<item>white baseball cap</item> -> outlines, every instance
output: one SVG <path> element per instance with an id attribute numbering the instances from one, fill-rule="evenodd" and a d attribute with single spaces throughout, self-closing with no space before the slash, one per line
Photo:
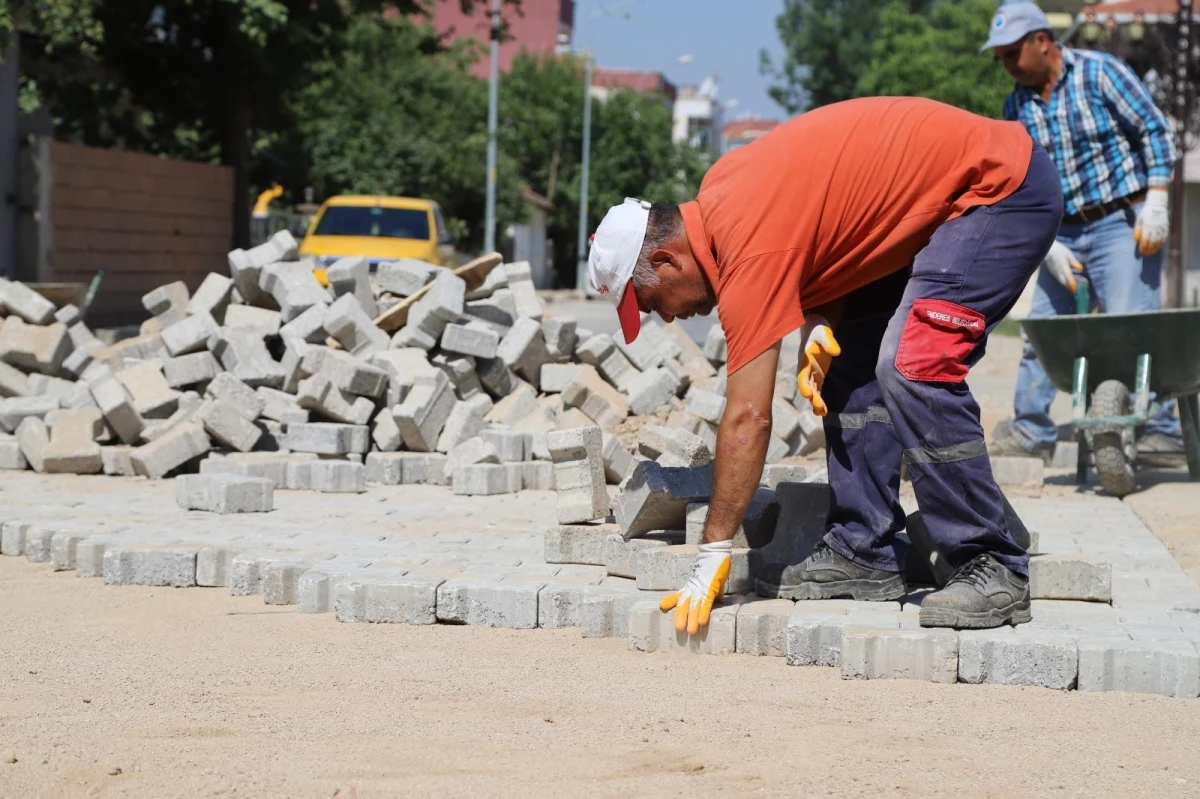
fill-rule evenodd
<path id="1" fill-rule="evenodd" d="M 616 307 L 619 320 L 626 343 L 633 343 L 640 331 L 641 315 L 631 281 L 632 274 L 643 245 L 651 203 L 627 197 L 622 204 L 610 208 L 592 238 L 588 259 L 589 277 L 593 287 Z"/>

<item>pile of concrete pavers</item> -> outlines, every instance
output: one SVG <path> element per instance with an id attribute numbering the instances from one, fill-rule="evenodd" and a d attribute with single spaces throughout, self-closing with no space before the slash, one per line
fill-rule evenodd
<path id="1" fill-rule="evenodd" d="M 584 426 L 600 427 L 604 484 L 618 484 L 643 458 L 669 465 L 699 465 L 710 459 L 724 402 L 724 341 L 718 325 L 702 349 L 677 326 L 648 322 L 635 345 L 579 328 L 573 319 L 548 313 L 535 291 L 527 262 L 498 266 L 473 290 L 451 271 L 413 260 L 382 264 L 372 273 L 365 258 L 345 258 L 328 267 L 328 288 L 316 280 L 313 261 L 298 258 L 295 238 L 283 231 L 259 247 L 229 253 L 230 276 L 209 273 L 193 294 L 182 281 L 163 286 L 142 297 L 150 317 L 137 336 L 106 345 L 89 330 L 75 306 L 58 307 L 21 282 L 0 282 L 0 431 L 0 467 L 54 473 L 163 476 L 198 475 L 178 484 L 181 506 L 225 512 L 270 510 L 272 488 L 361 493 L 368 482 L 449 484 L 459 494 L 497 494 L 555 486 L 547 435 L 554 430 Z M 770 458 L 774 461 L 823 446 L 821 427 L 787 375 L 781 375 Z M 404 326 L 390 335 L 373 321 L 418 291 Z M 632 416 L 653 416 L 638 440 L 622 444 L 617 431 Z"/>

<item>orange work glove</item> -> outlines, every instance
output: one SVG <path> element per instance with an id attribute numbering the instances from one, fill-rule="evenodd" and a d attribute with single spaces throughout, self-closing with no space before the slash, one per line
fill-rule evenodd
<path id="1" fill-rule="evenodd" d="M 798 387 L 801 395 L 810 401 L 817 416 L 826 416 L 827 408 L 821 396 L 824 381 L 833 357 L 839 356 L 841 349 L 827 320 L 820 316 L 809 316 L 802 330 L 800 366 L 798 376 Z"/>
<path id="2" fill-rule="evenodd" d="M 695 635 L 701 627 L 708 624 L 712 607 L 716 599 L 722 595 L 731 569 L 732 540 L 700 545 L 698 558 L 688 579 L 683 588 L 663 598 L 659 605 L 662 611 L 675 610 L 674 620 L 676 631 L 686 630 L 691 635 Z"/>

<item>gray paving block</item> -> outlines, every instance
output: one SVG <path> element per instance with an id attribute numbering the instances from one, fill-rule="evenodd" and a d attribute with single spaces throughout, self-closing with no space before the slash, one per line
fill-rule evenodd
<path id="1" fill-rule="evenodd" d="M 394 419 L 401 432 L 405 447 L 411 451 L 430 452 L 435 450 L 439 436 L 454 407 L 456 401 L 449 379 L 440 371 L 435 375 L 418 377 L 404 401 L 393 409 Z"/>
<path id="2" fill-rule="evenodd" d="M 49 445 L 49 436 L 44 423 L 40 418 L 30 416 L 21 421 L 16 430 L 16 440 L 24 457 L 34 471 L 39 472 L 45 472 L 44 455 Z"/>
<path id="3" fill-rule="evenodd" d="M 175 499 L 180 508 L 207 511 L 221 514 L 234 513 L 267 512 L 274 508 L 273 490 L 275 485 L 274 480 L 224 473 L 201 473 L 175 477 Z"/>
<path id="4" fill-rule="evenodd" d="M 688 504 L 707 501 L 711 491 L 712 467 L 694 468 L 668 468 L 651 461 L 644 461 L 637 464 L 614 502 L 614 515 L 626 538 L 632 538 L 652 530 L 670 529 L 683 530 L 686 525 L 686 511 Z"/>
<path id="5" fill-rule="evenodd" d="M 419 625 L 429 625 L 438 622 L 436 611 L 438 590 L 444 581 L 443 577 L 391 573 L 393 574 L 366 575 L 352 579 L 361 585 L 364 593 L 364 620 L 373 623 L 399 623 Z"/>
<path id="6" fill-rule="evenodd" d="M 8 556 L 19 556 L 23 554 L 26 535 L 32 525 L 28 522 L 14 521 L 0 523 L 0 554 Z"/>
<path id="7" fill-rule="evenodd" d="M 556 514 L 561 525 L 602 519 L 608 516 L 610 502 L 606 487 L 603 452 L 603 437 L 600 428 L 592 426 L 555 431 L 547 434 L 547 447 L 554 466 L 554 477 L 557 496 Z"/>
<path id="8" fill-rule="evenodd" d="M 177 426 L 156 440 L 132 450 L 130 456 L 133 467 L 137 474 L 154 479 L 160 478 L 190 461 L 207 453 L 211 448 L 208 436 L 199 424 L 185 423 Z"/>
<path id="9" fill-rule="evenodd" d="M 255 389 L 228 372 L 222 372 L 215 377 L 205 389 L 205 398 L 222 401 L 230 405 L 248 421 L 254 421 L 263 413 L 268 396 L 273 397 L 283 393 L 274 389 L 266 388 Z M 271 392 L 266 395 L 259 392 Z"/>
<path id="10" fill-rule="evenodd" d="M 1200 695 L 1200 653 L 1193 641 L 1140 641 L 1116 639 L 1098 636 L 1077 635 L 1078 657 L 1078 690 L 1083 691 L 1123 691 L 1139 693 L 1150 693 L 1173 697 L 1194 698 Z"/>
<path id="11" fill-rule="evenodd" d="M 153 548 L 127 548 L 123 545 L 114 544 L 104 550 L 102 562 L 102 575 L 106 585 L 133 585 L 187 587 L 196 586 L 196 552 Z"/>
<path id="12" fill-rule="evenodd" d="M 438 267 L 416 259 L 401 259 L 394 262 L 379 263 L 374 280 L 381 290 L 403 297 L 411 296 L 433 280 L 440 271 Z"/>
<path id="13" fill-rule="evenodd" d="M 759 548 L 767 546 L 773 538 L 778 521 L 779 509 L 774 491 L 766 488 L 759 488 L 756 492 L 744 517 L 732 540 L 734 548 Z M 685 543 L 692 544 L 701 543 L 709 509 L 708 503 L 692 503 L 687 506 Z"/>
<path id="14" fill-rule="evenodd" d="M 73 346 L 66 326 L 56 322 L 46 326 L 27 325 L 18 317 L 8 316 L 0 332 L 0 360 L 27 372 L 37 372 L 48 375 L 58 375 Z"/>
<path id="15" fill-rule="evenodd" d="M 208 273 L 191 297 L 187 306 L 187 313 L 197 315 L 207 313 L 219 322 L 223 320 L 233 287 L 233 281 L 229 278 L 218 273 Z"/>
<path id="16" fill-rule="evenodd" d="M 54 534 L 51 540 L 51 561 L 55 571 L 71 571 L 76 569 L 76 555 L 78 544 L 88 536 L 77 532 L 59 531 Z"/>
<path id="17" fill-rule="evenodd" d="M 528 629 L 538 627 L 538 595 L 545 583 L 540 581 L 524 581 L 509 583 L 493 579 L 481 578 L 456 578 L 445 581 L 437 588 L 437 617 L 439 621 L 483 626 Z"/>
<path id="18" fill-rule="evenodd" d="M 525 317 L 518 317 L 497 347 L 495 355 L 519 376 L 537 389 L 540 385 L 540 374 L 542 366 L 550 361 L 550 357 L 539 321 Z"/>
<path id="19" fill-rule="evenodd" d="M 443 350 L 481 358 L 495 358 L 500 341 L 500 337 L 495 331 L 485 327 L 477 327 L 451 323 L 446 325 L 441 338 L 440 345 Z"/>
<path id="20" fill-rule="evenodd" d="M 415 484 L 446 485 L 450 482 L 444 472 L 447 456 L 437 453 L 404 453 L 408 456 L 403 461 L 401 484 Z"/>
<path id="21" fill-rule="evenodd" d="M 39 293 L 20 281 L 3 280 L 0 284 L 0 305 L 10 314 L 18 316 L 24 321 L 32 325 L 46 325 L 54 318 L 56 306 Z"/>
<path id="22" fill-rule="evenodd" d="M 193 353 L 172 358 L 163 362 L 163 375 L 169 387 L 177 389 L 207 384 L 222 373 L 219 364 L 209 351 Z"/>
<path id="23" fill-rule="evenodd" d="M 286 438 L 287 448 L 292 451 L 331 455 L 342 455 L 352 453 L 367 453 L 370 448 L 370 430 L 367 426 L 317 422 L 313 423 L 289 425 Z"/>
<path id="24" fill-rule="evenodd" d="M 786 653 L 788 623 L 794 611 L 794 601 L 779 599 L 749 601 L 742 605 L 738 612 L 736 635 L 736 652 L 744 654 L 767 656 L 784 657 Z"/>
<path id="25" fill-rule="evenodd" d="M 0 400 L 0 428 L 7 432 L 15 431 L 19 425 L 24 419 L 32 417 L 42 419 L 47 415 L 61 407 L 61 399 L 51 396 L 31 396 L 27 397 L 17 397 Z"/>
<path id="26" fill-rule="evenodd" d="M 701 467 L 712 461 L 712 453 L 707 444 L 697 436 L 682 429 L 653 425 L 644 426 L 639 437 L 639 453 L 652 460 L 657 460 L 660 465 L 671 467 Z"/>
<path id="27" fill-rule="evenodd" d="M 851 625 L 844 628 L 840 659 L 841 672 L 843 679 L 914 679 L 953 684 L 958 678 L 958 639 L 956 631 L 947 629 L 881 629 Z"/>
<path id="28" fill-rule="evenodd" d="M 641 592 L 630 586 L 615 587 L 608 585 L 601 585 L 589 589 L 582 594 L 579 605 L 577 619 L 583 638 L 602 637 L 615 637 L 624 638 L 629 635 L 629 619 L 632 608 L 638 604 L 649 601 L 659 602 L 666 592 Z"/>
<path id="29" fill-rule="evenodd" d="M 520 474 L 518 470 L 515 481 L 512 472 L 503 465 L 495 464 L 475 464 L 460 467 L 454 470 L 451 480 L 453 491 L 456 495 L 492 495 L 518 492 L 520 488 Z"/>
<path id="30" fill-rule="evenodd" d="M 568 563 L 605 566 L 605 541 L 611 535 L 620 535 L 616 525 L 604 524 L 576 524 L 555 526 L 547 529 L 544 535 L 544 560 L 548 563 Z"/>
<path id="31" fill-rule="evenodd" d="M 211 314 L 204 312 L 187 317 L 164 329 L 162 333 L 162 341 L 169 355 L 176 357 L 206 351 L 211 338 L 219 332 L 220 327 Z"/>
<path id="32" fill-rule="evenodd" d="M 556 484 L 553 468 L 553 464 L 543 461 L 531 461 L 520 464 L 522 473 L 522 490 L 543 490 L 548 491 L 555 490 Z"/>
<path id="33" fill-rule="evenodd" d="M 229 448 L 242 452 L 250 452 L 262 436 L 262 430 L 251 422 L 231 403 L 221 400 L 206 400 L 199 413 L 199 419 L 205 431 L 214 439 Z"/>
<path id="34" fill-rule="evenodd" d="M 300 381 L 297 387 L 297 398 L 299 405 L 331 421 L 356 425 L 367 425 L 375 411 L 375 405 L 371 400 L 364 397 L 351 395 L 337 388 L 328 378 L 321 374 L 316 374 Z"/>
<path id="35" fill-rule="evenodd" d="M 806 608 L 795 610 L 787 622 L 786 641 L 786 659 L 788 665 L 811 666 L 840 666 L 842 636 L 845 625 L 845 614 L 833 612 L 814 612 Z"/>
<path id="36" fill-rule="evenodd" d="M 482 430 L 479 435 L 484 441 L 493 444 L 502 462 L 522 462 L 532 459 L 532 434 L 511 430 L 490 428 Z"/>
<path id="37" fill-rule="evenodd" d="M 1029 570 L 1031 598 L 1087 601 L 1111 603 L 1113 598 L 1112 585 L 1112 565 L 1105 559 L 1076 555 L 1039 555 L 1030 559 Z"/>
<path id="38" fill-rule="evenodd" d="M 644 548 L 661 547 L 683 543 L 682 531 L 654 531 L 640 538 L 626 540 L 620 533 L 607 536 L 604 543 L 604 564 L 609 575 L 617 577 L 636 578 L 636 557 L 638 552 Z"/>
<path id="39" fill-rule="evenodd" d="M 0 469 L 13 470 L 23 470 L 28 468 L 28 463 L 16 438 L 6 436 L 0 439 Z"/>
<path id="40" fill-rule="evenodd" d="M 331 299 L 329 293 L 318 282 L 310 266 L 303 262 L 279 262 L 263 266 L 259 278 L 259 288 L 264 292 L 271 295 L 278 305 L 282 322 L 290 322 L 315 305 L 328 304 Z"/>
<path id="41" fill-rule="evenodd" d="M 362 357 L 388 349 L 390 338 L 388 334 L 376 327 L 354 295 L 347 294 L 342 296 L 331 305 L 325 323 L 326 330 L 351 354 Z"/>
<path id="42" fill-rule="evenodd" d="M 261 331 L 255 328 L 227 326 L 221 329 L 210 341 L 210 348 L 224 369 L 253 388 L 264 386 L 272 388 L 282 388 L 285 376 L 283 366 L 272 358 L 265 345 Z M 227 316 L 235 310 L 246 306 L 230 306 Z"/>
<path id="43" fill-rule="evenodd" d="M 563 364 L 548 363 L 543 366 L 540 374 L 541 386 L 542 391 L 548 393 L 561 393 L 582 367 L 578 364 L 567 363 Z"/>
<path id="44" fill-rule="evenodd" d="M 49 562 L 52 556 L 52 541 L 57 529 L 52 527 L 33 525 L 26 531 L 23 552 L 27 560 L 34 563 Z"/>
<path id="45" fill-rule="evenodd" d="M 635 555 L 635 576 L 639 590 L 658 590 L 669 591 L 681 588 L 689 577 L 699 553 L 698 546 L 685 544 L 663 547 L 652 547 L 639 550 Z M 749 593 L 754 589 L 749 562 L 749 549 L 733 549 L 731 557 L 731 567 L 724 593 L 728 595 Z"/>
<path id="46" fill-rule="evenodd" d="M 602 427 L 611 427 L 622 422 L 631 413 L 628 399 L 615 388 L 603 379 L 594 367 L 584 366 L 574 376 L 563 391 L 561 397 L 565 406 L 577 408 Z"/>
<path id="47" fill-rule="evenodd" d="M 678 382 L 668 370 L 658 367 L 636 376 L 629 383 L 628 391 L 630 408 L 634 415 L 648 415 L 669 402 L 675 395 L 678 388 Z"/>
<path id="48" fill-rule="evenodd" d="M 959 681 L 970 683 L 995 683 L 1017 685 L 1029 685 L 1063 689 L 1075 688 L 1078 668 L 1078 653 L 1075 641 L 1055 634 L 1042 632 L 980 631 L 959 631 Z"/>
<path id="49" fill-rule="evenodd" d="M 144 427 L 144 421 L 134 408 L 133 403 L 126 390 L 110 373 L 88 383 L 89 390 L 96 404 L 101 410 L 107 422 L 124 444 L 136 444 L 140 438 Z"/>
<path id="50" fill-rule="evenodd" d="M 630 651 L 651 652 L 661 651 L 709 654 L 733 654 L 736 649 L 736 626 L 739 607 L 737 603 L 725 605 L 719 604 L 712 609 L 708 625 L 701 627 L 697 635 L 691 636 L 685 631 L 676 631 L 674 624 L 674 611 L 660 611 L 659 602 L 654 600 L 637 603 L 630 609 L 628 625 L 629 629 L 629 647 Z"/>
<path id="51" fill-rule="evenodd" d="M 301 370 L 308 375 L 320 374 L 329 379 L 338 389 L 352 395 L 373 398 L 382 397 L 387 389 L 389 377 L 388 372 L 346 352 L 319 346 L 309 347 L 304 353 L 301 362 Z"/>
<path id="52" fill-rule="evenodd" d="M 210 546 L 198 548 L 196 558 L 196 585 L 204 587 L 228 587 L 232 561 L 240 551 L 231 547 Z"/>
<path id="53" fill-rule="evenodd" d="M 482 434 L 485 428 L 484 415 L 479 406 L 470 402 L 456 401 L 437 439 L 436 449 L 440 452 L 448 453 L 464 442 Z"/>
<path id="54" fill-rule="evenodd" d="M 993 474 L 998 485 L 1041 485 L 1044 480 L 1044 462 L 1039 458 L 1027 457 L 993 456 L 991 460 Z"/>
<path id="55" fill-rule="evenodd" d="M 310 570 L 314 564 L 314 559 L 310 557 L 297 556 L 289 558 L 283 558 L 265 564 L 261 570 L 261 580 L 264 605 L 294 605 L 298 603 L 298 584 L 301 576 Z"/>
<path id="56" fill-rule="evenodd" d="M 365 468 L 363 464 L 348 461 L 326 460 L 318 460 L 311 466 L 311 476 L 312 490 L 324 493 L 362 493 L 366 491 Z"/>
<path id="57" fill-rule="evenodd" d="M 594 583 L 571 581 L 561 581 L 558 576 L 549 578 L 549 582 L 541 589 L 538 598 L 538 626 L 545 629 L 555 629 L 569 627 L 578 627 L 580 623 L 580 610 L 584 599 L 598 591 L 609 591 Z"/>
<path id="58" fill-rule="evenodd" d="M 325 613 L 334 612 L 337 587 L 344 582 L 355 579 L 364 573 L 370 561 L 349 559 L 335 559 L 318 563 L 300 576 L 297 582 L 297 610 L 301 613 Z M 355 603 L 350 601 L 349 607 L 353 607 Z"/>

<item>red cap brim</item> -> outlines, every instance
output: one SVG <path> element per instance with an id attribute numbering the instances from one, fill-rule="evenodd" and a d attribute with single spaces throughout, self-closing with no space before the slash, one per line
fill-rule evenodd
<path id="1" fill-rule="evenodd" d="M 636 339 L 640 332 L 641 315 L 632 281 L 626 287 L 621 302 L 616 309 L 626 344 L 631 344 Z"/>

